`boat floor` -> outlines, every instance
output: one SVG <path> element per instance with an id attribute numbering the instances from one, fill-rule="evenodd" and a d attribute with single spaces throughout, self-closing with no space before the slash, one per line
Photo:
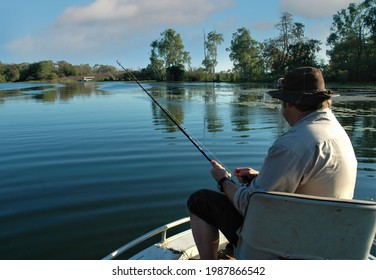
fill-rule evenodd
<path id="1" fill-rule="evenodd" d="M 129 259 L 133 260 L 189 260 L 198 259 L 198 251 L 194 241 L 193 236 L 191 230 L 187 230 L 175 235 L 174 235 L 167 239 L 162 243 L 157 243 L 143 250 Z M 226 238 L 221 234 L 220 235 L 219 249 L 223 251 L 228 243 Z"/>

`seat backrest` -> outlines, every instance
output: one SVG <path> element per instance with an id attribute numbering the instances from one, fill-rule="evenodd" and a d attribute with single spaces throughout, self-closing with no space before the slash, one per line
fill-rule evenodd
<path id="1" fill-rule="evenodd" d="M 280 258 L 293 259 L 367 259 L 371 249 L 376 230 L 376 203 L 371 201 L 335 199 L 304 195 L 273 192 L 257 192 L 251 195 L 235 254 L 237 259 L 276 259 Z"/>

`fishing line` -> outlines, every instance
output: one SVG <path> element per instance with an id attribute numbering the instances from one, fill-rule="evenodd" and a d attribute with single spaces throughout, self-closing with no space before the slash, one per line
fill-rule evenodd
<path id="1" fill-rule="evenodd" d="M 116 62 L 135 83 L 150 97 L 153 101 L 169 118 L 178 128 L 188 139 L 201 153 L 210 163 L 212 160 L 205 151 L 201 148 L 202 143 L 200 147 L 197 140 L 193 139 L 188 133 L 186 129 L 181 126 L 181 125 L 172 114 L 161 105 L 145 88 L 141 85 L 137 79 L 131 72 L 126 70 L 118 60 Z M 221 162 L 216 159 L 216 161 L 220 163 L 226 170 L 228 172 L 231 174 L 228 170 Z M 205 149 L 212 155 L 207 148 Z"/>

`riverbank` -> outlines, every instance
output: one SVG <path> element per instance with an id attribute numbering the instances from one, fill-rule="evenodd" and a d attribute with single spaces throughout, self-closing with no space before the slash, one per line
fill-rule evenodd
<path id="1" fill-rule="evenodd" d="M 89 81 L 84 81 L 85 76 L 82 75 L 78 76 L 72 76 L 58 78 L 51 80 L 28 81 L 28 83 L 66 83 L 89 82 L 105 82 L 122 81 L 117 77 L 110 76 L 107 74 L 89 74 L 93 78 Z M 326 85 L 327 89 L 330 89 L 334 91 L 369 92 L 376 92 L 376 83 L 347 83 L 327 82 Z M 256 86 L 263 85 L 268 85 L 273 86 L 272 83 L 254 82 L 232 82 L 225 81 L 221 82 L 215 82 L 215 84 L 220 84 L 224 83 L 231 84 L 247 84 L 247 85 L 251 84 Z M 167 83 L 163 82 L 148 80 L 140 80 L 140 82 L 147 83 Z M 214 82 L 209 81 L 206 83 L 211 84 Z M 189 81 L 185 83 L 196 83 L 194 82 L 189 82 Z M 16 83 L 24 83 L 22 82 L 13 82 Z M 175 83 L 173 82 L 167 82 L 170 83 Z"/>

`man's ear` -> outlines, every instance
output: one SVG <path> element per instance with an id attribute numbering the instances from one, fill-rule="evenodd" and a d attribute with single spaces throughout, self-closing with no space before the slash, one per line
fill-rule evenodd
<path id="1" fill-rule="evenodd" d="M 283 101 L 283 104 L 284 108 L 290 108 L 294 106 L 294 104 L 286 101 Z"/>

